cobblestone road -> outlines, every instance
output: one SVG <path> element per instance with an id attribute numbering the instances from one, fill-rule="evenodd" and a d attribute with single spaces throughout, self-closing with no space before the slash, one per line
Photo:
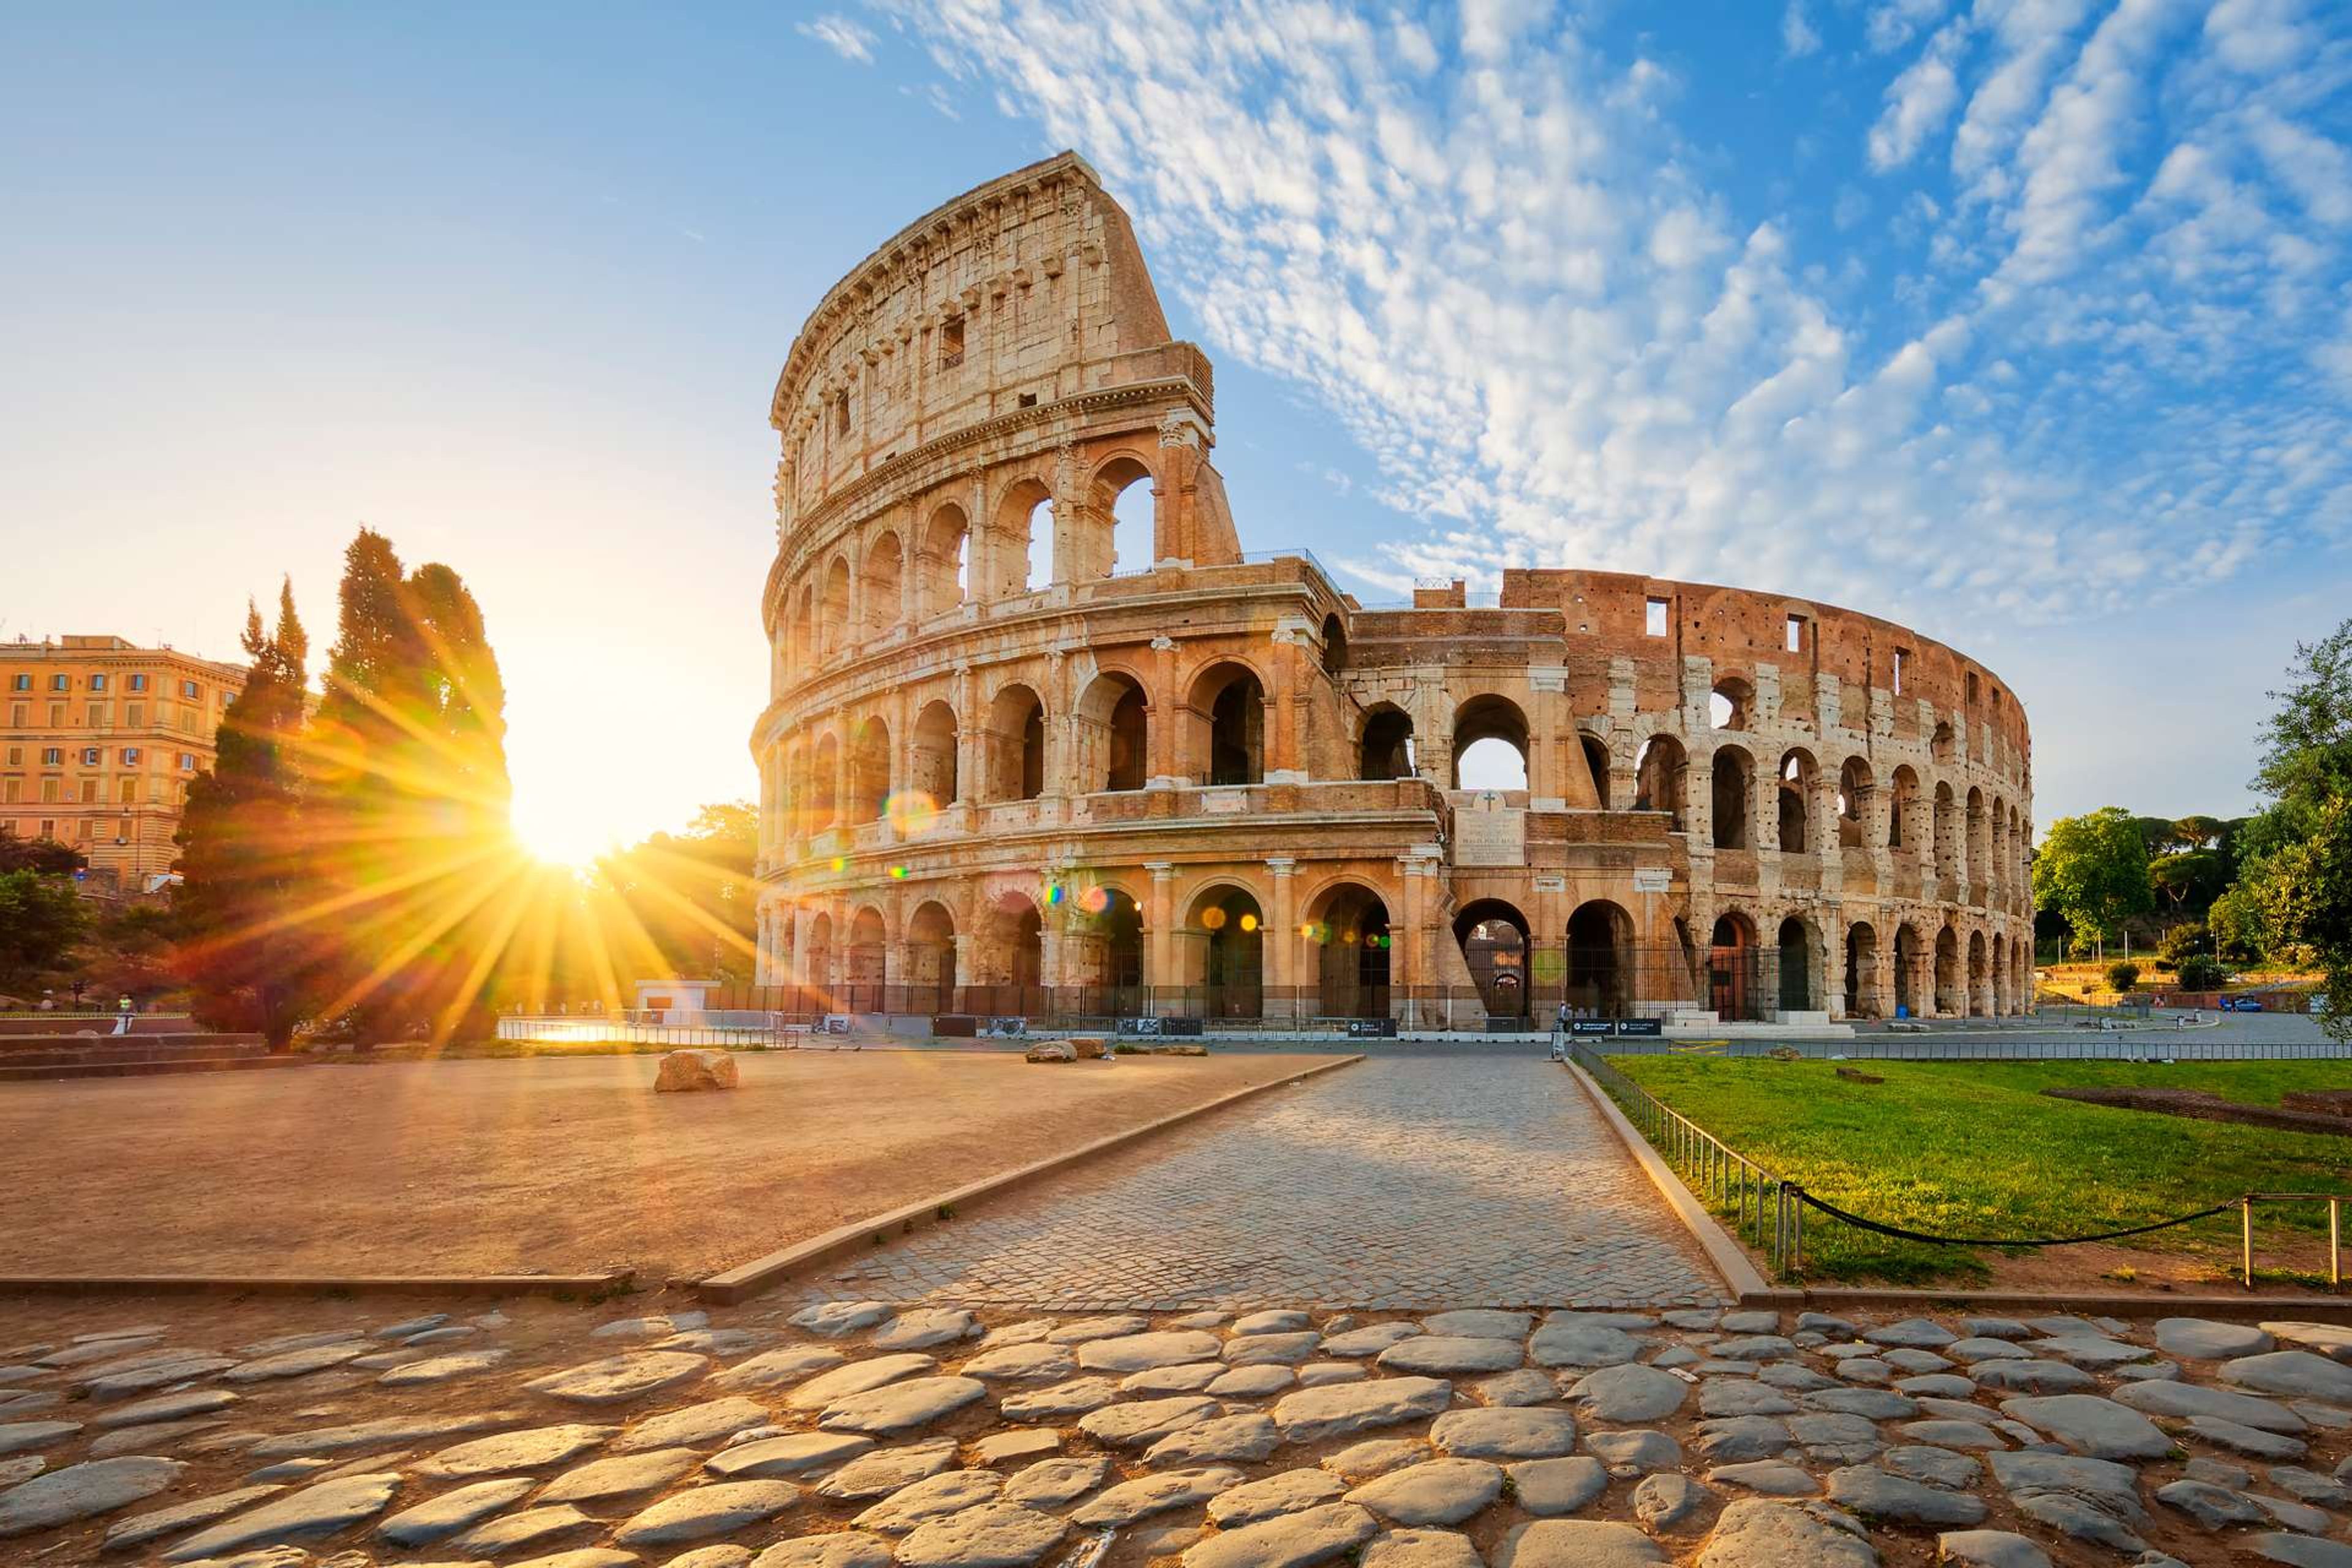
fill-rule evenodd
<path id="1" fill-rule="evenodd" d="M 1656 1306 L 1721 1301 L 1721 1286 L 1641 1173 L 1560 1068 L 1525 1046 L 1507 1053 L 1454 1047 L 1412 1055 L 1394 1051 L 1265 1096 L 953 1222 L 925 1231 L 812 1282 L 814 1293 L 1087 1310 L 1167 1310 L 1273 1304 L 1409 1310 L 1472 1306 Z"/>

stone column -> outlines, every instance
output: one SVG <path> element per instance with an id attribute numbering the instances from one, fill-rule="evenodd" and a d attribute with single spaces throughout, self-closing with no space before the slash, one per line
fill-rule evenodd
<path id="1" fill-rule="evenodd" d="M 1276 686 L 1268 719 L 1272 732 L 1266 736 L 1265 778 L 1267 783 L 1304 783 L 1308 775 L 1301 762 L 1298 695 L 1301 683 L 1300 649 L 1307 635 L 1304 623 L 1287 617 L 1274 632 L 1271 662 Z"/>
<path id="2" fill-rule="evenodd" d="M 1144 862 L 1151 879 L 1148 903 L 1144 910 L 1147 972 L 1145 977 L 1147 985 L 1157 988 L 1173 988 L 1179 984 L 1174 969 L 1173 864 L 1166 861 Z"/>
<path id="3" fill-rule="evenodd" d="M 1428 1004 L 1423 993 L 1432 981 L 1426 942 L 1426 928 L 1435 861 L 1423 857 L 1409 856 L 1397 861 L 1402 894 L 1401 921 L 1392 922 L 1391 972 L 1391 975 L 1392 1012 L 1408 1023 L 1420 1023 L 1428 1016 Z"/>
<path id="4" fill-rule="evenodd" d="M 1531 738 L 1527 769 L 1531 810 L 1559 810 L 1592 804 L 1577 798 L 1582 793 L 1570 788 L 1562 742 L 1564 710 L 1567 701 L 1565 671 L 1560 669 L 1530 670 L 1529 682 Z M 1573 725 L 1566 726 L 1569 744 L 1577 744 Z"/>
<path id="5" fill-rule="evenodd" d="M 1181 782 L 1182 771 L 1181 760 L 1184 715 L 1184 694 L 1177 689 L 1177 642 L 1164 634 L 1151 639 L 1154 689 L 1148 695 L 1150 710 L 1148 745 L 1150 759 L 1148 784 L 1169 787 Z"/>
<path id="6" fill-rule="evenodd" d="M 956 748 L 956 804 L 962 805 L 975 804 L 984 797 L 981 775 L 982 717 L 976 711 L 976 685 L 970 664 L 956 665 L 953 700 L 957 714 Z"/>
<path id="7" fill-rule="evenodd" d="M 1821 916 L 1828 921 L 1824 935 L 1822 971 L 1822 999 L 1823 1006 L 1832 1020 L 1844 1018 L 1846 954 L 1845 924 L 1841 916 L 1830 913 Z"/>
<path id="8" fill-rule="evenodd" d="M 1271 879 L 1271 896 L 1263 949 L 1265 960 L 1265 984 L 1269 994 L 1264 1010 L 1265 1016 L 1289 1019 L 1299 1016 L 1296 989 L 1300 984 L 1297 973 L 1301 956 L 1296 909 L 1296 858 L 1277 856 L 1264 863 Z"/>

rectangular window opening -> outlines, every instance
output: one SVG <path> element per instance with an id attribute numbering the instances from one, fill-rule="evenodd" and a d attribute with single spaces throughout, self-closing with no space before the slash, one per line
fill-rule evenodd
<path id="1" fill-rule="evenodd" d="M 944 322 L 940 331 L 940 364 L 942 369 L 954 368 L 962 363 L 965 351 L 965 324 L 961 317 Z"/>
<path id="2" fill-rule="evenodd" d="M 1665 637 L 1668 633 L 1668 619 L 1669 601 L 1664 598 L 1649 597 L 1646 603 L 1645 633 L 1651 637 Z"/>
<path id="3" fill-rule="evenodd" d="M 1895 695 L 1900 695 L 1904 692 L 1907 663 L 1910 657 L 1910 650 L 1898 648 L 1894 653 L 1893 674 L 1893 690 Z"/>
<path id="4" fill-rule="evenodd" d="M 1786 651 L 1800 652 L 1803 651 L 1805 621 L 1801 616 L 1791 615 L 1786 618 L 1785 643 Z"/>

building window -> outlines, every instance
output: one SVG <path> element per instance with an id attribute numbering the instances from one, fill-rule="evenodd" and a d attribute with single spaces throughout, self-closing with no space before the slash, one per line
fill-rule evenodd
<path id="1" fill-rule="evenodd" d="M 123 766 L 138 766 L 141 762 L 141 750 L 137 748 L 124 748 L 121 752 L 121 761 Z"/>
<path id="2" fill-rule="evenodd" d="M 1979 700 L 1979 679 L 1976 672 L 1969 671 L 1966 678 L 1966 699 L 1969 704 L 1973 705 Z"/>
<path id="3" fill-rule="evenodd" d="M 1800 652 L 1803 650 L 1805 624 L 1804 616 L 1790 615 L 1786 617 L 1785 642 L 1786 651 Z"/>
<path id="4" fill-rule="evenodd" d="M 195 754 L 183 752 L 178 754 L 177 762 L 179 769 L 183 772 L 193 772 L 196 764 Z"/>
<path id="5" fill-rule="evenodd" d="M 43 764 L 52 766 L 60 765 L 62 762 L 62 748 L 44 748 L 42 754 Z"/>
<path id="6" fill-rule="evenodd" d="M 940 364 L 942 369 L 954 368 L 962 363 L 965 351 L 965 322 L 961 317 L 944 323 L 940 329 Z"/>
<path id="7" fill-rule="evenodd" d="M 100 763 L 101 753 L 100 748 L 89 747 L 82 750 L 80 756 L 82 766 L 95 766 Z"/>
<path id="8" fill-rule="evenodd" d="M 132 692 L 144 692 L 147 689 L 147 676 L 142 673 L 132 673 L 128 678 L 128 689 Z"/>
<path id="9" fill-rule="evenodd" d="M 135 805 L 137 800 L 137 780 L 132 777 L 124 777 L 120 781 L 119 798 L 122 804 Z"/>
<path id="10" fill-rule="evenodd" d="M 193 680 L 184 680 L 181 684 L 181 694 L 184 699 L 194 700 L 200 696 L 199 684 Z"/>
<path id="11" fill-rule="evenodd" d="M 142 726 L 145 719 L 145 705 L 140 701 L 126 702 L 126 726 L 136 729 Z"/>
<path id="12" fill-rule="evenodd" d="M 86 705 L 86 726 L 93 729 L 105 727 L 106 706 L 104 703 L 92 701 Z"/>
<path id="13" fill-rule="evenodd" d="M 18 691 L 27 691 L 31 689 L 32 681 L 29 673 L 17 673 L 13 677 L 12 689 Z"/>
<path id="14" fill-rule="evenodd" d="M 95 778 L 85 778 L 80 781 L 79 799 L 84 803 L 95 804 L 99 797 L 99 786 L 100 781 Z"/>
<path id="15" fill-rule="evenodd" d="M 57 803 L 60 797 L 60 781 L 53 775 L 42 779 L 42 802 L 47 803 Z M 48 836 L 46 826 L 44 836 Z"/>
<path id="16" fill-rule="evenodd" d="M 28 721 L 28 705 L 21 702 L 11 704 L 11 728 L 20 729 L 26 728 Z"/>
<path id="17" fill-rule="evenodd" d="M 0 782 L 0 798 L 10 804 L 17 803 L 21 794 L 21 781 L 16 778 L 10 778 Z"/>
<path id="18" fill-rule="evenodd" d="M 69 686 L 69 678 L 62 673 L 52 676 L 51 686 L 51 690 L 60 692 L 68 690 Z"/>
<path id="19" fill-rule="evenodd" d="M 1894 653 L 1893 670 L 1893 690 L 1895 695 L 1901 695 L 1905 688 L 1905 680 L 1910 654 L 1908 649 L 1896 648 Z"/>
<path id="20" fill-rule="evenodd" d="M 1645 634 L 1651 637 L 1665 637 L 1668 633 L 1669 600 L 1658 597 L 1649 597 L 1646 603 Z"/>
<path id="21" fill-rule="evenodd" d="M 848 395 L 844 392 L 835 404 L 835 429 L 837 435 L 845 436 L 850 432 L 852 425 L 851 400 Z"/>
<path id="22" fill-rule="evenodd" d="M 65 719 L 66 704 L 59 702 L 53 702 L 48 705 L 48 724 L 51 729 L 61 729 L 65 727 Z"/>
<path id="23" fill-rule="evenodd" d="M 93 691 L 103 691 L 108 689 L 108 677 L 103 673 L 94 673 L 89 677 L 89 689 Z"/>
<path id="24" fill-rule="evenodd" d="M 21 765 L 24 749 L 20 746 L 10 746 L 6 752 L 6 764 L 12 767 Z"/>

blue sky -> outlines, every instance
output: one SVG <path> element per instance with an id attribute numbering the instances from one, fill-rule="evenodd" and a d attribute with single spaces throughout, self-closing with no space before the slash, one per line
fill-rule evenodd
<path id="1" fill-rule="evenodd" d="M 2153 814 L 2243 808 L 2253 729 L 2293 648 L 2352 610 L 2352 18 L 2287 0 L 1836 0 L 1664 7 L 1502 0 L 1419 12 L 1262 0 L 1205 7 L 1166 0 L 894 0 L 805 7 L 59 8 L 13 15 L 0 60 L 0 635 L 104 629 L 228 654 L 243 607 L 288 571 L 323 647 L 340 548 L 361 521 L 465 573 L 484 604 L 509 679 L 519 815 L 534 837 L 565 848 L 642 832 L 753 785 L 743 740 L 765 691 L 755 596 L 772 543 L 766 400 L 794 331 L 824 287 L 900 224 L 969 185 L 1064 145 L 1085 153 L 1137 217 L 1171 317 L 1219 363 L 1219 449 L 1247 548 L 1310 547 L 1367 600 L 1395 596 L 1413 576 L 1577 563 L 1796 591 L 1895 616 L 1983 658 L 2029 704 L 2042 819 L 2116 801 Z"/>

